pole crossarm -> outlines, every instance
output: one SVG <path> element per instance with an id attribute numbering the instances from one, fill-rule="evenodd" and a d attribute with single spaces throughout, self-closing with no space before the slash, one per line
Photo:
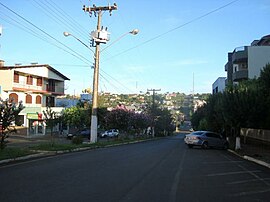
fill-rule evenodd
<path id="1" fill-rule="evenodd" d="M 94 13 L 100 11 L 109 11 L 110 13 L 114 10 L 117 10 L 117 6 L 114 2 L 114 5 L 110 6 L 111 5 L 107 6 L 103 6 L 97 7 L 94 5 L 92 7 L 88 6 L 90 7 L 86 7 L 84 4 L 83 8 L 83 11 L 88 12 L 89 12 L 91 15 L 93 11 Z"/>

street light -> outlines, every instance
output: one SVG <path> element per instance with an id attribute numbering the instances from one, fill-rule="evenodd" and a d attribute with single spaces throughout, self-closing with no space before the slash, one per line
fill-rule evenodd
<path id="1" fill-rule="evenodd" d="M 105 47 L 105 48 L 100 51 L 101 52 L 102 52 L 117 42 L 127 35 L 129 34 L 136 35 L 140 32 L 139 31 L 138 29 L 135 29 L 122 35 L 114 41 L 109 45 Z"/>
<path id="2" fill-rule="evenodd" d="M 95 54 L 93 50 L 86 44 L 78 38 L 70 33 L 68 32 L 63 32 L 63 35 L 66 37 L 71 36 L 81 43 L 82 44 L 92 52 Z"/>
<path id="3" fill-rule="evenodd" d="M 97 37 L 96 41 L 94 37 L 94 39 L 96 44 L 96 48 L 95 52 L 87 45 L 79 39 L 73 35 L 67 32 L 63 32 L 64 36 L 71 36 L 74 38 L 93 52 L 95 57 L 94 56 L 95 61 L 94 66 L 93 88 L 92 100 L 92 104 L 91 123 L 91 129 L 90 127 L 91 134 L 90 141 L 91 143 L 95 143 L 97 140 L 97 130 L 98 122 L 97 118 L 98 100 L 98 94 L 99 66 L 99 61 L 100 53 L 111 46 L 118 41 L 128 34 L 136 35 L 140 31 L 137 29 L 135 29 L 131 31 L 124 34 L 114 41 L 108 46 L 101 50 L 100 49 L 100 43 L 101 43 Z M 98 33 L 101 29 L 100 28 L 100 22 L 99 20 L 97 29 Z"/>

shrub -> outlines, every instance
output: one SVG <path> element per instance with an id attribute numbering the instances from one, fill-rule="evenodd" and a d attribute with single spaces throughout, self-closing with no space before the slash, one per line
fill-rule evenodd
<path id="1" fill-rule="evenodd" d="M 74 144 L 78 145 L 83 143 L 83 138 L 79 136 L 75 136 L 74 138 L 73 136 L 72 143 L 73 144 Z"/>

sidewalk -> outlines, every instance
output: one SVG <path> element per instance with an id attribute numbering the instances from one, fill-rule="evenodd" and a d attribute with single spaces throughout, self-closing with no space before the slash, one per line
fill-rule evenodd
<path id="1" fill-rule="evenodd" d="M 245 159 L 256 163 L 264 166 L 270 168 L 270 146 L 261 144 L 262 145 L 256 144 L 245 144 L 241 143 L 241 150 L 236 151 L 230 150 L 229 151 Z"/>
<path id="2" fill-rule="evenodd" d="M 270 146 L 264 145 L 256 145 L 246 144 L 242 144 L 242 150 L 239 151 L 241 155 L 245 156 L 243 155 L 249 156 L 255 158 L 259 160 L 266 161 L 264 162 L 270 163 Z"/>

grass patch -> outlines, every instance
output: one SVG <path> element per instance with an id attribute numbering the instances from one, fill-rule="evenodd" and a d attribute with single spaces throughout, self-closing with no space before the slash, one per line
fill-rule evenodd
<path id="1" fill-rule="evenodd" d="M 51 151 L 69 151 L 80 148 L 91 148 L 104 147 L 106 146 L 120 144 L 133 142 L 138 140 L 142 140 L 145 138 L 140 138 L 138 139 L 108 139 L 108 141 L 102 141 L 90 144 L 84 144 L 82 143 L 80 144 L 76 142 L 76 144 L 62 144 L 54 143 L 53 145 L 50 143 L 44 143 L 30 147 L 30 149 L 34 150 Z"/>
<path id="2" fill-rule="evenodd" d="M 84 147 L 87 147 L 87 144 L 62 144 L 54 143 L 53 145 L 50 143 L 44 143 L 42 144 L 41 144 L 30 147 L 30 149 L 35 150 L 52 151 L 56 151 L 71 150 Z"/>
<path id="3" fill-rule="evenodd" d="M 13 159 L 24 156 L 29 155 L 34 153 L 27 148 L 6 148 L 2 150 L 0 150 L 0 160 L 9 159 Z"/>
<path id="4" fill-rule="evenodd" d="M 139 137 L 141 138 L 128 139 L 130 138 L 122 138 L 108 139 L 108 141 L 100 141 L 96 143 L 90 144 L 61 144 L 57 143 L 51 144 L 50 142 L 46 143 L 43 143 L 26 148 L 21 148 L 13 147 L 15 148 L 10 147 L 3 149 L 5 150 L 0 150 L 0 160 L 9 159 L 14 159 L 20 157 L 25 156 L 36 153 L 38 152 L 33 152 L 33 150 L 52 151 L 70 151 L 75 150 L 79 148 L 90 148 L 88 149 L 95 148 L 100 148 L 112 145 L 114 145 L 126 143 L 131 143 L 135 141 L 150 139 L 148 138 L 143 138 Z"/>

